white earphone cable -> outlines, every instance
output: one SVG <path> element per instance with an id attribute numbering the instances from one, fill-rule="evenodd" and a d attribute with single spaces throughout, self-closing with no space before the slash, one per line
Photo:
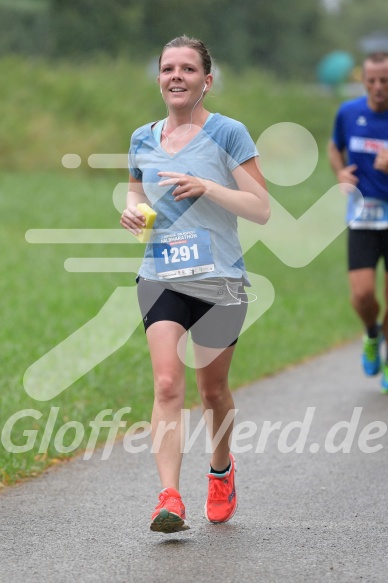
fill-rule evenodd
<path id="1" fill-rule="evenodd" d="M 195 103 L 192 109 L 190 116 L 190 121 L 189 128 L 180 134 L 172 138 L 166 135 L 167 126 L 168 122 L 168 117 L 169 113 L 167 105 L 166 107 L 168 115 L 162 128 L 162 135 L 164 135 L 165 141 L 165 145 L 169 147 L 172 154 L 176 154 L 178 152 L 173 149 L 173 142 L 177 139 L 186 134 L 192 129 L 192 125 L 193 113 L 195 108 L 203 97 L 205 90 L 207 86 L 205 85 L 200 96 Z"/>

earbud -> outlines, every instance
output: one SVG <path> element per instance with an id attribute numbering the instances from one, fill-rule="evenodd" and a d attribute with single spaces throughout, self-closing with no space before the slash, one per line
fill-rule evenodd
<path id="1" fill-rule="evenodd" d="M 163 93 L 162 88 L 161 86 L 160 88 L 160 93 L 162 94 Z"/>
<path id="2" fill-rule="evenodd" d="M 207 85 L 207 84 L 205 84 L 202 91 L 202 95 L 206 90 L 208 86 Z"/>

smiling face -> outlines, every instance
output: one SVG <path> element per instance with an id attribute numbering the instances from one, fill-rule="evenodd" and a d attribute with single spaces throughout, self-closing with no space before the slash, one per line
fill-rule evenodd
<path id="1" fill-rule="evenodd" d="M 363 69 L 363 80 L 365 88 L 368 94 L 368 104 L 373 111 L 384 111 L 388 110 L 388 57 L 380 62 L 375 62 L 368 60 L 365 61 Z"/>
<path id="2" fill-rule="evenodd" d="M 207 91 L 210 87 L 212 82 L 212 74 L 205 74 L 201 58 L 199 54 L 195 49 L 188 47 L 175 47 L 166 49 L 163 53 L 161 58 L 160 69 L 158 80 L 161 90 L 163 98 L 169 108 L 175 108 L 179 109 L 188 108 L 192 108 L 199 99 L 204 96 Z M 203 91 L 205 84 L 207 88 Z"/>

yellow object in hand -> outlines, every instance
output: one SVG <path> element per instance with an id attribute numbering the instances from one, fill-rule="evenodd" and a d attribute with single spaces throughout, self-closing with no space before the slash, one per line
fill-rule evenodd
<path id="1" fill-rule="evenodd" d="M 137 204 L 137 209 L 144 215 L 146 224 L 141 233 L 135 236 L 139 242 L 144 243 L 148 242 L 150 238 L 151 234 L 151 230 L 155 221 L 157 214 L 148 204 L 144 203 Z"/>

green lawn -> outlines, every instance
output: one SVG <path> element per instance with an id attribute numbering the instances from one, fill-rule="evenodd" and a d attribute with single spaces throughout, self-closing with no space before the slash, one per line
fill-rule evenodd
<path id="1" fill-rule="evenodd" d="M 23 385 L 23 373 L 35 361 L 95 316 L 116 288 L 133 286 L 133 274 L 117 273 L 69 273 L 63 268 L 67 257 L 125 257 L 142 250 L 138 245 L 36 244 L 27 243 L 24 235 L 28 229 L 51 228 L 117 228 L 119 214 L 113 207 L 111 197 L 119 176 L 110 174 L 91 176 L 72 174 L 68 173 L 1 174 L 0 187 L 0 209 L 3 225 L 1 232 L 2 260 L 1 297 L 3 318 L 0 333 L 2 352 L 2 402 L 0 420 L 1 427 L 11 415 L 23 409 L 34 409 L 42 413 L 41 419 L 26 418 L 18 421 L 12 434 L 13 443 L 21 445 L 27 442 L 22 430 L 39 430 L 34 448 L 24 453 L 12 453 L 0 448 L 1 479 L 6 484 L 43 469 L 52 460 L 67 454 L 59 455 L 54 443 L 55 434 L 65 422 L 79 421 L 85 429 L 85 438 L 77 450 L 84 448 L 90 432 L 89 424 L 102 409 L 117 410 L 128 405 L 133 410 L 124 417 L 128 427 L 137 420 L 149 420 L 152 402 L 152 377 L 144 333 L 140 325 L 125 344 L 60 395 L 46 402 L 35 400 L 26 395 Z M 231 373 L 231 385 L 235 388 L 277 371 L 355 336 L 359 326 L 349 306 L 345 265 L 345 243 L 342 235 L 330 245 L 307 267 L 294 269 L 286 266 L 259 241 L 245 255 L 248 269 L 269 279 L 275 290 L 275 299 L 271 308 L 240 338 Z M 288 206 L 299 206 L 300 212 L 308 208 L 330 178 L 324 168 L 298 189 L 298 202 Z M 58 407 L 59 411 L 47 455 L 37 453 L 51 407 Z M 192 370 L 188 368 L 187 407 L 199 402 Z M 287 198 L 278 187 L 277 199 L 286 206 Z M 74 437 L 74 430 L 69 430 L 63 443 L 70 444 Z M 122 310 L 137 311 L 137 305 L 122 305 Z"/>
<path id="2" fill-rule="evenodd" d="M 30 244 L 24 234 L 31 229 L 119 229 L 119 214 L 111 201 L 116 184 L 127 180 L 127 170 L 91 170 L 85 161 L 91 153 L 125 153 L 131 132 L 140 124 L 163 115 L 154 81 L 144 80 L 142 68 L 119 63 L 71 68 L 64 64 L 57 67 L 37 62 L 0 60 L 0 71 L 7 82 L 2 85 L 1 94 L 5 114 L 0 121 L 2 136 L 0 175 L 1 267 L 0 290 L 2 321 L 0 332 L 2 382 L 0 428 L 19 411 L 31 409 L 35 417 L 25 417 L 16 422 L 11 437 L 14 444 L 21 446 L 31 440 L 35 446 L 22 453 L 11 453 L 0 443 L 0 482 L 7 484 L 38 473 L 59 458 L 64 458 L 85 448 L 91 431 L 90 424 L 101 411 L 132 407 L 124 417 L 128 427 L 139 420 L 149 420 L 153 395 L 151 368 L 144 333 L 140 324 L 125 343 L 60 394 L 46 402 L 28 396 L 23 385 L 23 376 L 28 367 L 95 317 L 117 288 L 130 289 L 134 284 L 134 273 L 78 273 L 66 271 L 64 264 L 68 258 L 125 258 L 138 256 L 143 248 L 138 245 L 108 244 Z M 247 269 L 268 279 L 275 289 L 274 304 L 240 337 L 230 377 L 232 387 L 236 388 L 317 354 L 357 335 L 361 329 L 349 305 L 346 272 L 345 242 L 343 233 L 306 267 L 289 268 L 259 240 L 247 253 Z M 292 121 L 303 125 L 311 131 L 319 144 L 320 156 L 318 166 L 309 179 L 295 186 L 276 187 L 269 184 L 271 194 L 295 217 L 299 217 L 335 183 L 326 160 L 325 147 L 337 98 L 311 94 L 303 88 L 275 86 L 256 72 L 243 73 L 237 89 L 235 79 L 225 69 L 223 78 L 224 88 L 209 96 L 209 108 L 243 120 L 256 140 L 264 129 L 281 121 Z M 80 154 L 83 163 L 79 169 L 63 170 L 60 157 L 69 152 Z M 193 370 L 187 369 L 187 408 L 198 402 Z M 85 435 L 74 452 L 58 452 L 58 442 L 70 446 L 82 425 Z M 121 323 L 115 318 L 93 341 L 97 347 Z M 49 451 L 39 451 L 46 424 L 57 415 L 52 433 L 45 435 Z M 123 320 L 128 313 L 138 313 L 137 302 L 122 306 Z M 58 362 L 54 373 L 59 377 L 66 375 L 68 362 Z M 61 433 L 66 422 L 69 429 L 63 437 Z M 99 437 L 103 443 L 107 434 L 102 430 Z"/>

